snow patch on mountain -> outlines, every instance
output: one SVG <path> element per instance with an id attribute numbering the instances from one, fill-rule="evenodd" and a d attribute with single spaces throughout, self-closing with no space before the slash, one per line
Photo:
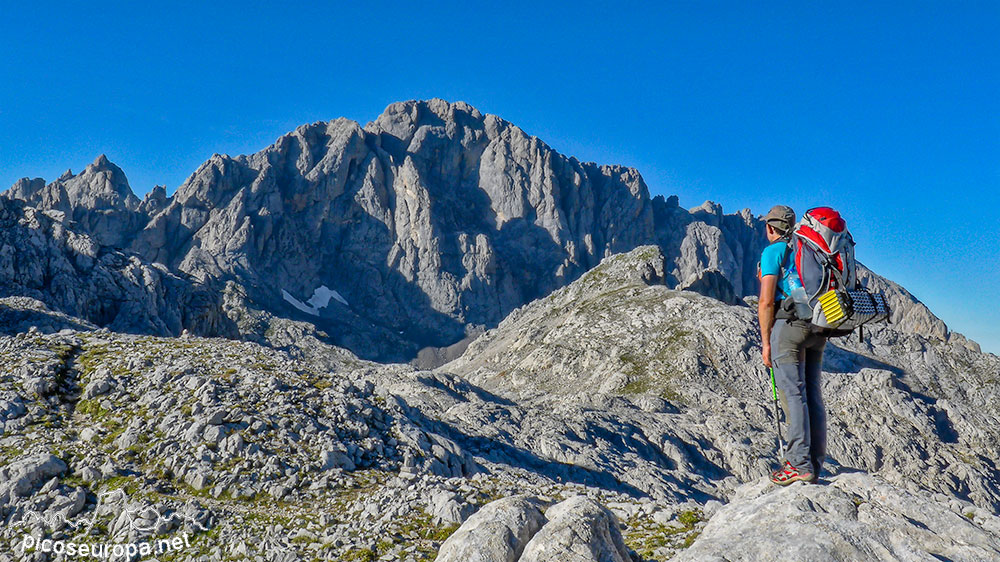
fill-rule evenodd
<path id="1" fill-rule="evenodd" d="M 328 306 L 331 299 L 335 300 L 348 307 L 348 302 L 337 291 L 330 289 L 324 285 L 322 285 L 313 291 L 313 295 L 304 303 L 300 301 L 293 296 L 286 290 L 282 288 L 282 295 L 285 300 L 301 311 L 317 317 L 320 315 L 319 311 Z"/>

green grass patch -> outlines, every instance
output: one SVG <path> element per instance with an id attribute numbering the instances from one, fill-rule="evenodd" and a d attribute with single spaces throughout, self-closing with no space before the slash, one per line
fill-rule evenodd
<path id="1" fill-rule="evenodd" d="M 97 420 L 104 418 L 110 411 L 100 406 L 100 399 L 91 399 L 89 400 L 80 400 L 76 405 L 75 412 L 82 414 L 87 415 Z"/>
<path id="2" fill-rule="evenodd" d="M 695 525 L 703 520 L 703 514 L 698 510 L 689 510 L 683 512 L 678 515 L 678 521 L 687 529 L 692 529 Z"/>
<path id="3" fill-rule="evenodd" d="M 367 548 L 365 549 L 353 549 L 345 553 L 341 558 L 342 561 L 349 562 L 373 562 L 377 560 L 378 556 L 377 552 Z"/>
<path id="4" fill-rule="evenodd" d="M 111 351 L 107 344 L 99 344 L 89 348 L 80 355 L 77 360 L 81 372 L 86 375 L 93 373 L 100 364 L 104 362 Z"/>
<path id="5" fill-rule="evenodd" d="M 101 485 L 102 491 L 106 492 L 121 489 L 130 496 L 138 491 L 140 482 L 136 477 L 130 476 L 117 476 L 105 480 Z"/>
<path id="6" fill-rule="evenodd" d="M 700 533 L 698 526 L 704 519 L 702 512 L 698 510 L 686 510 L 677 515 L 677 524 L 671 525 L 663 525 L 647 519 L 632 523 L 624 538 L 627 545 L 638 553 L 645 559 L 657 557 L 657 551 L 665 548 L 674 551 L 682 550 L 689 547 L 696 540 Z"/>
<path id="7" fill-rule="evenodd" d="M 631 381 L 621 388 L 620 392 L 624 394 L 643 394 L 651 390 L 651 385 L 649 380 L 645 378 L 639 378 Z"/>

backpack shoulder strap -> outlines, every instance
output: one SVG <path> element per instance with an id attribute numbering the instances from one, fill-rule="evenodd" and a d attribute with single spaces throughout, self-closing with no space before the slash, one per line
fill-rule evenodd
<path id="1" fill-rule="evenodd" d="M 780 262 L 779 281 L 777 291 L 782 294 L 784 298 L 790 297 L 790 295 L 786 295 L 782 289 L 780 280 L 783 279 L 787 272 L 789 261 L 793 248 L 793 243 L 791 239 L 788 239 L 784 248 Z"/>
<path id="2" fill-rule="evenodd" d="M 781 260 L 781 268 L 785 269 L 787 263 L 790 257 L 793 247 L 793 243 L 791 239 L 787 239 Z"/>

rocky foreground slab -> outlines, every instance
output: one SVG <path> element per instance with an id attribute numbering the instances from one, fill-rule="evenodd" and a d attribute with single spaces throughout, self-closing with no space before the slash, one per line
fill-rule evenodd
<path id="1" fill-rule="evenodd" d="M 866 473 L 854 472 L 835 476 L 819 485 L 796 483 L 780 490 L 763 479 L 740 487 L 732 501 L 716 513 L 690 548 L 674 557 L 672 561 L 763 561 L 806 560 L 824 562 L 913 560 L 971 562 L 1000 559 L 1000 519 L 986 510 L 954 505 L 944 497 L 932 498 L 927 495 L 898 488 Z"/>

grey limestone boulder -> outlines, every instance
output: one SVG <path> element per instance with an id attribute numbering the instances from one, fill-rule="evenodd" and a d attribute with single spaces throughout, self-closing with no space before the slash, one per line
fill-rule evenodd
<path id="1" fill-rule="evenodd" d="M 619 530 L 619 522 L 613 513 L 597 502 L 585 496 L 576 496 L 549 507 L 543 515 L 535 501 L 522 496 L 513 496 L 489 503 L 469 518 L 441 547 L 437 560 L 448 562 L 539 562 L 543 561 L 576 562 L 632 562 L 631 557 Z"/>
<path id="2" fill-rule="evenodd" d="M 320 462 L 322 470 L 327 470 L 335 468 L 341 468 L 350 471 L 355 469 L 355 464 L 346 451 L 337 449 L 338 450 L 330 450 L 322 452 Z"/>
<path id="3" fill-rule="evenodd" d="M 110 390 L 111 386 L 107 379 L 95 377 L 86 387 L 81 398 L 87 400 L 92 399 L 106 393 Z"/>
<path id="4" fill-rule="evenodd" d="M 542 527 L 545 519 L 537 504 L 525 497 L 515 496 L 494 501 L 486 505 L 466 520 L 464 524 L 443 543 L 436 558 L 437 562 L 515 562 L 520 559 L 523 551 L 528 542 Z"/>
<path id="5" fill-rule="evenodd" d="M 435 522 L 445 524 L 461 524 L 474 512 L 475 508 L 470 504 L 465 502 L 458 494 L 448 491 L 439 491 L 431 496 L 428 502 L 428 512 L 432 517 Z"/>
<path id="6" fill-rule="evenodd" d="M 519 562 L 632 562 L 631 557 L 620 532 L 618 519 L 606 508 L 595 501 L 584 496 L 575 496 L 551 507 L 544 513 L 548 522 L 534 535 L 524 550 Z"/>
<path id="7" fill-rule="evenodd" d="M 45 481 L 68 470 L 66 463 L 60 459 L 50 454 L 41 454 L 28 457 L 14 462 L 0 469 L 0 507 L 4 506 L 11 500 L 27 494 L 36 486 Z"/>
<path id="8" fill-rule="evenodd" d="M 17 418 L 23 415 L 26 411 L 23 399 L 17 395 L 10 395 L 0 399 L 0 422 L 4 422 L 8 420 Z"/>

